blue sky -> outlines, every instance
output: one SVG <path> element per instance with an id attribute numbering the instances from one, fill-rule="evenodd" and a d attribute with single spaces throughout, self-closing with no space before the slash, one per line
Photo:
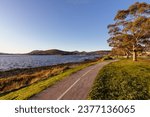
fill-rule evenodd
<path id="1" fill-rule="evenodd" d="M 150 0 L 0 0 L 0 52 L 15 53 L 25 53 L 34 50 L 59 49 L 70 51 L 78 50 L 83 51 L 106 50 L 111 48 L 107 45 L 107 40 L 109 37 L 107 27 L 107 25 L 113 23 L 113 19 L 117 11 L 121 9 L 126 9 L 132 4 L 136 2 L 145 2 L 150 3 Z"/>

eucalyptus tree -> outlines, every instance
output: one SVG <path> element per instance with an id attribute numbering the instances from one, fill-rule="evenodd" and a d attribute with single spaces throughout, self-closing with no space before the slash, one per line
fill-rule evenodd
<path id="1" fill-rule="evenodd" d="M 131 53 L 132 53 L 133 57 L 133 61 L 137 61 L 137 52 L 140 50 L 142 50 L 149 45 L 150 41 L 150 4 L 146 3 L 143 2 L 143 3 L 136 2 L 136 3 L 132 5 L 126 10 L 119 10 L 116 15 L 114 19 L 115 23 L 113 24 L 108 25 L 108 26 L 110 37 L 108 40 L 109 45 L 112 47 L 119 48 L 117 49 L 122 48 L 126 54 L 127 55 Z"/>

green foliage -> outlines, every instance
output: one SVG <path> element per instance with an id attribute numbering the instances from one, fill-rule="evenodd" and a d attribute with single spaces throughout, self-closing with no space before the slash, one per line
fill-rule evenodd
<path id="1" fill-rule="evenodd" d="M 133 63 L 131 60 L 123 60 L 113 63 L 110 64 L 104 67 L 99 73 L 95 82 L 89 95 L 89 99 L 96 100 L 100 99 L 101 100 L 135 100 L 150 99 L 150 63 L 149 65 L 150 60 L 142 60 Z"/>
<path id="2" fill-rule="evenodd" d="M 108 26 L 110 37 L 108 40 L 109 46 L 110 46 L 118 50 L 122 50 L 127 56 L 131 54 L 132 52 L 133 56 L 133 61 L 136 61 L 137 59 L 137 52 L 141 52 L 145 49 L 149 47 L 150 42 L 149 37 L 150 39 L 150 14 L 149 10 L 150 8 L 150 4 L 146 3 L 142 3 L 136 2 L 127 9 L 125 10 L 119 10 L 115 17 L 115 23 L 113 24 L 108 25 Z"/>
<path id="3" fill-rule="evenodd" d="M 113 58 L 111 56 L 107 55 L 108 56 L 104 56 L 102 59 L 102 61 L 107 60 L 112 60 Z"/>

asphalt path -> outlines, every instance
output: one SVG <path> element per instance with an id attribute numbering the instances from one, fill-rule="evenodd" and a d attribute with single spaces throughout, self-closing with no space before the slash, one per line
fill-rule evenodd
<path id="1" fill-rule="evenodd" d="M 97 64 L 90 66 L 79 71 L 71 75 L 60 81 L 54 85 L 46 89 L 30 98 L 29 100 L 83 100 L 87 99 L 88 94 L 98 73 L 100 69 L 104 67 L 106 65 L 112 62 L 114 62 L 114 60 L 110 61 L 107 61 L 101 62 Z"/>

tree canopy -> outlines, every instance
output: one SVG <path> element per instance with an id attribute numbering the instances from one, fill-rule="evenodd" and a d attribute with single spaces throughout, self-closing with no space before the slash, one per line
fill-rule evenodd
<path id="1" fill-rule="evenodd" d="M 128 55 L 132 53 L 133 57 L 133 60 L 136 61 L 137 59 L 137 52 L 140 51 L 144 50 L 145 48 L 149 46 L 150 42 L 150 4 L 144 2 L 142 3 L 137 2 L 132 5 L 126 10 L 119 10 L 116 15 L 114 19 L 115 23 L 113 24 L 108 25 L 108 26 L 110 37 L 108 40 L 109 45 L 112 47 L 124 50 L 125 54 Z"/>

